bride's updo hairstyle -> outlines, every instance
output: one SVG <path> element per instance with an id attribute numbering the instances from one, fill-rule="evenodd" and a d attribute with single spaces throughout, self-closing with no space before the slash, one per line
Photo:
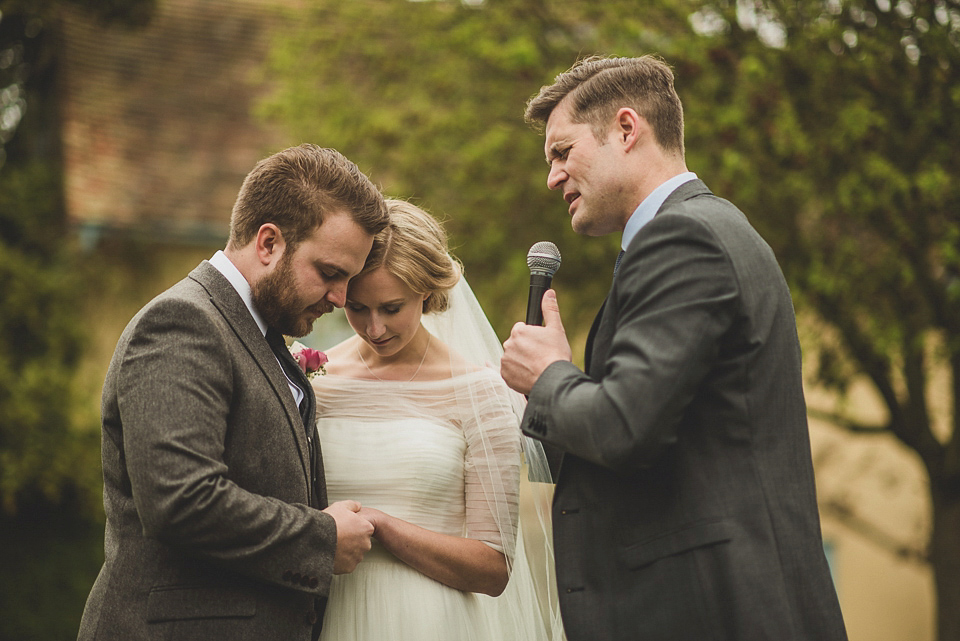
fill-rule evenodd
<path id="1" fill-rule="evenodd" d="M 423 304 L 423 313 L 443 312 L 447 309 L 449 300 L 448 291 L 455 286 L 461 277 L 462 267 L 458 260 L 448 253 L 447 235 L 441 224 L 429 214 L 415 205 L 402 200 L 386 199 L 389 221 L 387 229 L 382 232 L 384 243 L 378 256 L 370 256 L 360 276 L 382 267 L 405 283 L 410 289 L 419 294 L 430 294 Z"/>

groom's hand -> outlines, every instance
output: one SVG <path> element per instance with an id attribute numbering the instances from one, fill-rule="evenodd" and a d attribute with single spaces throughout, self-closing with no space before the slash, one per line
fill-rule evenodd
<path id="1" fill-rule="evenodd" d="M 572 361 L 572 352 L 561 319 L 555 291 L 551 289 L 544 294 L 541 305 L 544 321 L 544 326 L 527 325 L 521 322 L 515 324 L 508 339 L 504 344 L 504 354 L 501 360 L 501 375 L 509 386 L 520 393 L 528 394 L 544 370 L 552 363 L 558 361 Z"/>
<path id="2" fill-rule="evenodd" d="M 337 531 L 337 541 L 334 562 L 334 574 L 346 574 L 352 572 L 362 560 L 364 555 L 371 547 L 371 537 L 374 531 L 374 526 L 367 520 L 358 514 L 361 507 L 356 501 L 346 500 L 333 503 L 323 511 L 334 518 Z"/>

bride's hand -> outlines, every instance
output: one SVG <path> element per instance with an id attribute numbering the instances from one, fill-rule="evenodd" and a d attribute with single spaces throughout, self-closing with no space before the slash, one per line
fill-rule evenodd
<path id="1" fill-rule="evenodd" d="M 386 519 L 391 518 L 382 511 L 372 508 L 362 506 L 358 514 L 372 524 L 374 528 L 373 537 L 377 537 L 377 531 Z"/>

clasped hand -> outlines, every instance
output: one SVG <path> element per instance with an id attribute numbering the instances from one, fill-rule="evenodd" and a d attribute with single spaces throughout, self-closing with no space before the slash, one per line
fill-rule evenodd
<path id="1" fill-rule="evenodd" d="M 504 354 L 501 360 L 501 376 L 512 389 L 524 394 L 528 394 L 545 369 L 551 364 L 557 361 L 572 361 L 572 352 L 562 323 L 555 291 L 551 289 L 544 294 L 541 305 L 544 321 L 544 326 L 527 325 L 521 321 L 515 324 L 508 339 L 504 344 Z"/>
<path id="2" fill-rule="evenodd" d="M 374 532 L 374 527 L 371 522 L 359 514 L 361 506 L 357 501 L 346 500 L 333 503 L 322 511 L 333 517 L 336 524 L 337 540 L 334 561 L 334 574 L 346 574 L 352 572 L 362 560 L 365 553 L 371 549 L 371 537 Z"/>

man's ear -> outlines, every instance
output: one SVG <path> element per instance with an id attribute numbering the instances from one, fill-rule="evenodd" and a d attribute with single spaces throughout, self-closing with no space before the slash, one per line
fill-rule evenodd
<path id="1" fill-rule="evenodd" d="M 257 257 L 263 266 L 267 266 L 279 260 L 282 256 L 286 246 L 282 233 L 276 225 L 272 223 L 265 223 L 259 228 L 255 240 Z"/>
<path id="2" fill-rule="evenodd" d="M 630 151 L 650 128 L 645 118 L 639 115 L 634 109 L 627 107 L 623 107 L 618 110 L 615 119 L 614 130 L 617 136 L 618 141 L 624 146 L 624 151 Z"/>

